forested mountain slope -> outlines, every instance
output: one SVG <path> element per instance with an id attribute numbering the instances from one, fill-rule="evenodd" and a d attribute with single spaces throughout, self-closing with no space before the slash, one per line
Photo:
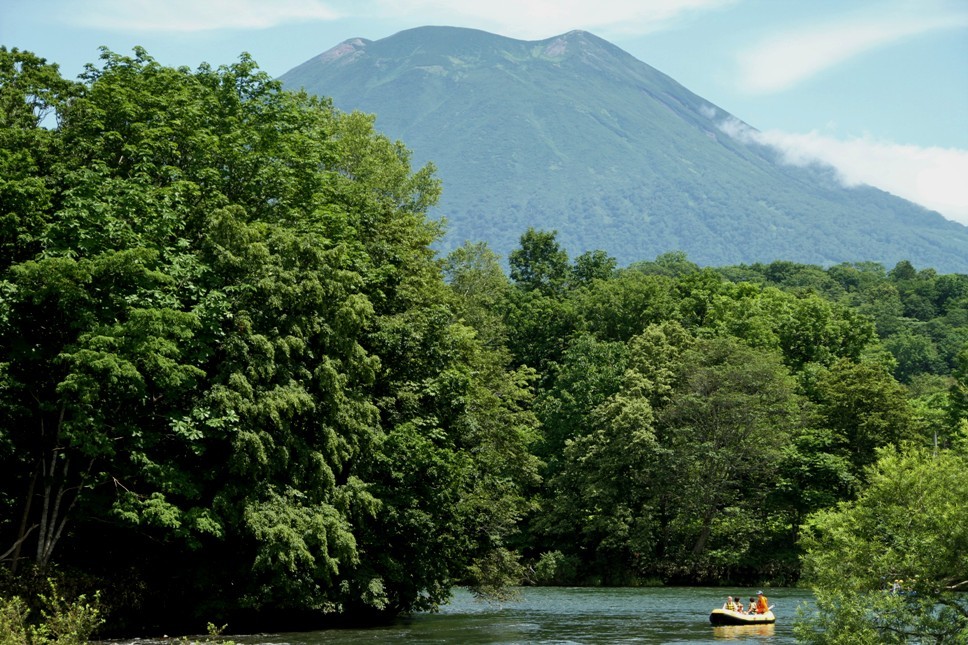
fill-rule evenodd
<path id="1" fill-rule="evenodd" d="M 548 40 L 525 42 L 470 29 L 423 26 L 377 41 L 350 39 L 282 75 L 285 86 L 331 97 L 338 108 L 376 114 L 376 128 L 412 148 L 415 163 L 433 162 L 443 183 L 443 195 L 432 216 L 447 218 L 448 230 L 439 247 L 446 252 L 466 240 L 485 241 L 505 256 L 526 227 L 558 231 L 561 242 L 575 253 L 602 248 L 623 264 L 679 249 L 703 266 L 784 260 L 828 265 L 845 261 L 877 261 L 889 267 L 904 259 L 945 272 L 968 272 L 968 229 L 909 202 L 870 187 L 844 188 L 829 169 L 799 168 L 782 164 L 774 150 L 736 140 L 722 129 L 726 123 L 746 127 L 729 114 L 624 51 L 587 32 L 574 31 Z"/>

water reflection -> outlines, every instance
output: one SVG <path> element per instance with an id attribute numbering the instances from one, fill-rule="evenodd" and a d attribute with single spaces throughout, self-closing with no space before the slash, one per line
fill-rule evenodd
<path id="1" fill-rule="evenodd" d="M 758 625 L 740 625 L 716 626 L 712 628 L 715 638 L 719 639 L 742 640 L 746 640 L 753 636 L 762 637 L 771 637 L 776 635 L 776 628 L 775 624 L 760 624 Z"/>

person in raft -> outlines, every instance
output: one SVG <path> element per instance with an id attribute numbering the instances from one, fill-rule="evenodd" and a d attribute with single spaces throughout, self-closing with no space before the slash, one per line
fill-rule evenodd
<path id="1" fill-rule="evenodd" d="M 736 611 L 736 604 L 734 601 L 732 596 L 728 596 L 727 600 L 724 604 L 722 608 L 725 610 Z"/>
<path id="2" fill-rule="evenodd" d="M 757 609 L 756 598 L 750 596 L 748 609 L 746 613 L 751 614 L 757 614 Z"/>
<path id="3" fill-rule="evenodd" d="M 756 613 L 760 614 L 764 614 L 769 611 L 768 598 L 763 594 L 762 590 L 757 592 L 756 609 Z"/>

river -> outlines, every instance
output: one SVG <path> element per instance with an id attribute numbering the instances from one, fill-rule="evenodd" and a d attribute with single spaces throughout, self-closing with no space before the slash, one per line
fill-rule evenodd
<path id="1" fill-rule="evenodd" d="M 451 601 L 435 614 L 418 614 L 386 627 L 231 637 L 241 645 L 307 645 L 334 644 L 347 645 L 404 642 L 415 645 L 444 644 L 539 644 L 632 643 L 647 644 L 670 643 L 794 643 L 792 625 L 798 605 L 811 602 L 812 597 L 807 591 L 796 589 L 764 589 L 777 617 L 776 625 L 733 627 L 712 627 L 708 621 L 709 610 L 722 605 L 727 595 L 739 593 L 747 601 L 756 589 L 730 588 L 537 588 L 521 588 L 515 600 L 499 603 L 477 601 L 467 591 L 457 590 Z"/>

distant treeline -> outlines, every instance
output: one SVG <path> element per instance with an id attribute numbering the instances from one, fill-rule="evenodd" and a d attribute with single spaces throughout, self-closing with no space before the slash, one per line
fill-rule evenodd
<path id="1" fill-rule="evenodd" d="M 335 619 L 385 618 L 438 606 L 456 584 L 494 595 L 515 584 L 795 583 L 805 545 L 823 543 L 811 517 L 875 490 L 870 477 L 891 449 L 963 455 L 968 437 L 968 276 L 864 263 L 822 267 L 789 263 L 702 269 L 677 252 L 622 268 L 603 251 L 569 258 L 552 231 L 527 230 L 505 265 L 485 244 L 468 243 L 441 259 L 430 248 L 441 232 L 425 215 L 440 191 L 431 166 L 413 171 L 407 149 L 374 132 L 371 116 L 338 113 L 327 101 L 282 90 L 247 58 L 222 68 L 164 68 L 139 49 L 130 58 L 105 51 L 79 82 L 63 80 L 53 65 L 28 52 L 0 50 L 0 588 L 31 601 L 53 577 L 64 594 L 96 592 L 108 635 L 198 631 L 209 621 L 238 630 L 319 625 Z"/>

